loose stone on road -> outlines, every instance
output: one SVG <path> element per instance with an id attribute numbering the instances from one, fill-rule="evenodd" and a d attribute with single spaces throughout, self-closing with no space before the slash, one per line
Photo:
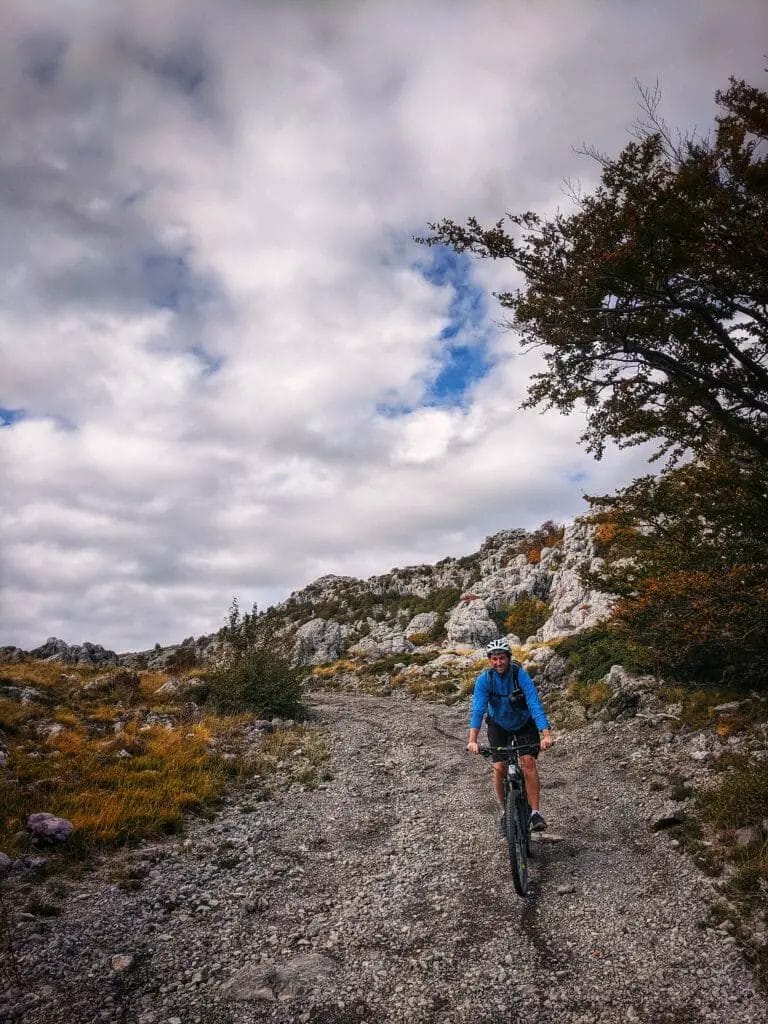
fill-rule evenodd
<path id="1" fill-rule="evenodd" d="M 552 1023 L 646 1021 L 650 1024 L 768 1019 L 768 1008 L 732 938 L 706 925 L 711 883 L 648 824 L 643 794 L 619 760 L 628 737 L 583 730 L 567 735 L 541 759 L 545 813 L 553 831 L 536 840 L 531 896 L 522 901 L 513 891 L 505 847 L 497 832 L 488 765 L 465 753 L 466 707 L 445 708 L 394 696 L 319 694 L 313 711 L 330 736 L 332 782 L 317 791 L 290 790 L 272 801 L 249 806 L 243 793 L 212 822 L 192 820 L 187 840 L 144 847 L 134 854 L 145 873 L 137 892 L 125 892 L 110 881 L 107 867 L 84 878 L 41 931 L 25 925 L 20 950 L 23 973 L 35 998 L 22 1019 L 32 1024 L 78 1021 L 207 1024 L 362 1022 L 506 1022 L 519 1019 Z"/>

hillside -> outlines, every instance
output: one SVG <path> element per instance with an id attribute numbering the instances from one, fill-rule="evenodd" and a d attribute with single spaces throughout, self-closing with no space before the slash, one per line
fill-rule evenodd
<path id="1" fill-rule="evenodd" d="M 321 577 L 262 614 L 280 638 L 290 646 L 298 663 L 318 666 L 349 655 L 368 659 L 433 652 L 462 645 L 475 649 L 504 632 L 513 642 L 544 641 L 591 626 L 610 615 L 610 599 L 582 585 L 579 569 L 599 567 L 593 530 L 579 519 L 564 529 L 547 522 L 536 532 L 508 528 L 488 537 L 477 551 L 460 558 L 445 558 L 437 563 L 398 568 L 366 580 L 331 575 Z M 183 667 L 214 662 L 218 654 L 217 633 L 166 646 L 121 655 L 92 643 L 72 645 L 54 637 L 29 653 L 10 647 L 0 648 L 2 659 L 10 663 L 25 656 L 83 666 L 119 664 L 136 669 Z M 536 626 L 523 636 L 505 625 L 515 609 L 527 612 L 518 619 L 521 627 Z"/>

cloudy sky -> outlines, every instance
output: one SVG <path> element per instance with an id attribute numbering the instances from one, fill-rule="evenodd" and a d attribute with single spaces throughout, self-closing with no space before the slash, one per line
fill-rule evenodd
<path id="1" fill-rule="evenodd" d="M 494 325 L 501 314 L 491 292 L 513 283 L 506 266 L 471 263 L 410 241 L 439 217 L 495 219 L 507 210 L 567 208 L 563 179 L 594 183 L 597 166 L 574 151 L 584 141 L 616 153 L 637 115 L 635 79 L 662 86 L 666 119 L 681 126 L 712 124 L 714 91 L 733 74 L 760 82 L 768 38 L 765 0 L 419 0 L 280 0 L 4 0 L 0 9 L 0 212 L 0 339 L 3 367 L 0 389 L 2 643 L 34 646 L 50 635 L 128 650 L 211 631 L 220 625 L 232 595 L 265 606 L 326 572 L 365 576 L 401 565 L 469 552 L 496 529 L 571 517 L 583 510 L 582 494 L 608 491 L 645 470 L 642 451 L 610 452 L 597 464 L 579 448 L 580 420 L 518 409 L 535 361 Z"/>

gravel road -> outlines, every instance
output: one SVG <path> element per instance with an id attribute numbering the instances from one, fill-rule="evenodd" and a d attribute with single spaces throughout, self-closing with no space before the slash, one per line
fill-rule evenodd
<path id="1" fill-rule="evenodd" d="M 544 811 L 553 830 L 536 843 L 531 895 L 523 901 L 514 894 L 491 797 L 489 765 L 464 753 L 466 707 L 448 709 L 393 697 L 320 694 L 313 711 L 330 733 L 332 782 L 315 793 L 293 790 L 251 809 L 242 793 L 212 822 L 194 820 L 185 841 L 143 847 L 130 856 L 140 889 L 126 893 L 109 880 L 107 864 L 72 887 L 56 918 L 21 921 L 18 943 L 29 997 L 6 996 L 5 1016 L 22 1011 L 27 1024 L 110 1021 L 143 1024 L 245 1024 L 249 1022 L 499 1022 L 646 1022 L 656 1024 L 768 1020 L 768 1007 L 731 937 L 706 925 L 711 883 L 648 824 L 649 796 L 630 773 L 627 755 L 631 724 L 569 733 L 540 759 Z"/>

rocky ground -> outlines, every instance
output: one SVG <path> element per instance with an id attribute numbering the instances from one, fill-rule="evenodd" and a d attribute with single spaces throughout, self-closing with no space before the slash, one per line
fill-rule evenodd
<path id="1" fill-rule="evenodd" d="M 213 821 L 194 820 L 184 840 L 141 847 L 124 859 L 117 882 L 114 858 L 80 880 L 47 888 L 49 905 L 18 919 L 13 935 L 23 987 L 7 991 L 0 1019 L 18 1016 L 27 1024 L 99 1021 L 144 1024 L 243 1024 L 255 1021 L 294 1022 L 507 1021 L 590 1022 L 646 1021 L 650 1024 L 768 1020 L 768 1008 L 731 936 L 707 925 L 712 882 L 695 870 L 665 832 L 652 832 L 649 823 L 661 799 L 639 783 L 651 766 L 627 757 L 629 722 L 598 722 L 564 736 L 541 760 L 545 812 L 552 829 L 537 842 L 531 895 L 523 901 L 514 894 L 490 796 L 489 767 L 464 753 L 466 708 L 427 706 L 402 696 L 318 695 L 314 713 L 330 732 L 333 780 L 315 792 L 291 789 L 270 802 L 252 804 L 244 788 Z"/>

